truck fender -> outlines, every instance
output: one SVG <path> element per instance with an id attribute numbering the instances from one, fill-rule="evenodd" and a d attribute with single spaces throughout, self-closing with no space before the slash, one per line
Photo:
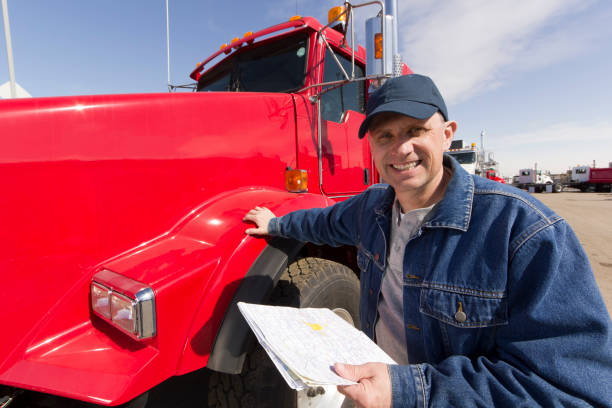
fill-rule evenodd
<path id="1" fill-rule="evenodd" d="M 250 226 L 241 219 L 254 206 L 266 206 L 279 216 L 294 210 L 316 207 L 327 207 L 335 201 L 316 194 L 296 194 L 285 191 L 254 187 L 239 190 L 220 196 L 203 211 L 195 224 L 184 229 L 185 234 L 214 244 L 218 256 L 218 263 L 201 290 L 200 299 L 193 312 L 191 326 L 185 338 L 181 357 L 174 375 L 182 375 L 205 366 L 226 373 L 240 372 L 250 337 L 250 330 L 237 309 L 236 303 L 240 301 L 262 303 L 270 296 L 286 265 L 303 248 L 303 243 L 287 239 L 254 237 L 248 236 L 243 231 Z M 205 226 L 214 219 L 229 227 L 217 238 L 207 240 Z"/>
<path id="2" fill-rule="evenodd" d="M 294 259 L 305 243 L 294 240 L 282 238 L 276 238 L 271 240 L 249 269 L 240 285 L 236 291 L 226 312 L 214 343 L 207 365 L 208 369 L 230 374 L 237 374 L 241 372 L 251 336 L 249 327 L 236 305 L 239 301 L 258 304 L 265 302 L 269 297 L 290 260 Z"/>

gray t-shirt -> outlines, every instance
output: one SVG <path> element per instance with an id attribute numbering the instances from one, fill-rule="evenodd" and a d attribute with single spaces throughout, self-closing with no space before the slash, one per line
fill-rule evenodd
<path id="1" fill-rule="evenodd" d="M 390 237 L 390 246 L 387 265 L 381 286 L 381 294 L 378 305 L 379 317 L 375 326 L 376 342 L 384 351 L 400 365 L 405 365 L 409 364 L 405 333 L 403 306 L 403 261 L 405 248 L 410 239 L 417 233 L 423 221 L 433 208 L 435 204 L 429 207 L 416 209 L 403 214 L 397 198 L 393 204 Z"/>

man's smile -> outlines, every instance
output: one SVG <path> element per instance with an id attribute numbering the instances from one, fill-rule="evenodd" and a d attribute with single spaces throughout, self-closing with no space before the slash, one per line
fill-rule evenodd
<path id="1" fill-rule="evenodd" d="M 418 161 L 413 161 L 405 163 L 395 164 L 393 164 L 390 166 L 397 170 L 401 171 L 406 170 L 410 170 L 414 168 L 421 163 L 421 160 L 416 160 Z"/>

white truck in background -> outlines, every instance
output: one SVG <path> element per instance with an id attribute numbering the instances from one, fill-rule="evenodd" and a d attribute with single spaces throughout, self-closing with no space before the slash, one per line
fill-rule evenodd
<path id="1" fill-rule="evenodd" d="M 479 174 L 478 158 L 478 154 L 475 143 L 472 143 L 470 147 L 463 147 L 463 140 L 456 140 L 451 142 L 451 146 L 447 153 L 457 160 L 460 165 L 470 174 Z"/>
<path id="2" fill-rule="evenodd" d="M 451 146 L 447 153 L 457 160 L 459 163 L 468 173 L 477 175 L 495 181 L 506 184 L 504 179 L 498 176 L 497 166 L 497 162 L 493 160 L 492 152 L 489 153 L 489 160 L 485 161 L 483 159 L 485 152 L 481 151 L 479 152 L 476 146 L 476 143 L 472 143 L 469 147 L 463 147 L 463 140 L 451 141 Z"/>
<path id="3" fill-rule="evenodd" d="M 518 181 L 517 188 L 525 189 L 531 192 L 561 192 L 563 187 L 562 184 L 554 182 L 550 175 L 543 173 L 542 170 L 535 168 L 534 169 L 528 168 L 519 170 Z"/>

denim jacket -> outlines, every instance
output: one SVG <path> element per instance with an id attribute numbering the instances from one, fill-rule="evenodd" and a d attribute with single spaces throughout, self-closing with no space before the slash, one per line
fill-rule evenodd
<path id="1" fill-rule="evenodd" d="M 451 157 L 445 156 L 444 165 L 454 170 L 445 195 L 406 246 L 404 258 L 403 306 L 409 366 L 389 366 L 393 407 L 460 406 L 472 407 L 563 406 L 612 406 L 612 325 L 586 255 L 573 231 L 563 219 L 529 195 L 513 187 L 468 174 Z M 381 284 L 387 261 L 393 188 L 380 183 L 361 194 L 327 208 L 296 211 L 272 220 L 269 225 L 269 233 L 318 244 L 357 246 L 361 285 L 360 318 L 363 331 L 373 340 Z"/>

